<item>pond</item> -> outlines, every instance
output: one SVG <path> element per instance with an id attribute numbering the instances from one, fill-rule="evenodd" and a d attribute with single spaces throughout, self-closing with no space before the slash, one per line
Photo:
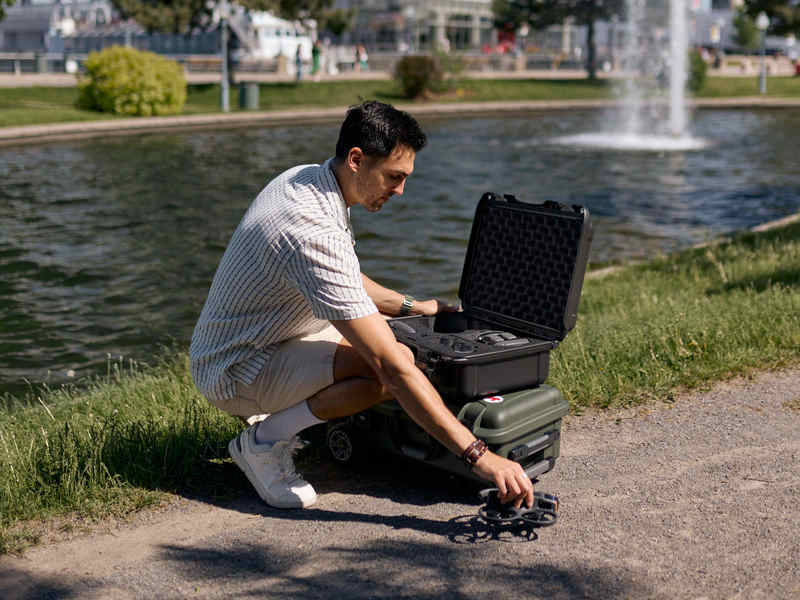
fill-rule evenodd
<path id="1" fill-rule="evenodd" d="M 0 149 L 0 393 L 18 394 L 41 382 L 54 384 L 105 370 L 108 356 L 150 361 L 166 342 L 186 346 L 219 259 L 234 228 L 254 196 L 272 176 L 295 164 L 321 162 L 332 154 L 339 125 L 265 127 L 110 138 Z M 554 138 L 601 129 L 607 116 L 604 112 L 559 112 L 513 117 L 422 120 L 430 145 L 420 153 L 403 197 L 394 197 L 377 216 L 355 208 L 352 216 L 363 270 L 380 282 L 417 295 L 455 297 L 475 205 L 484 191 L 508 192 L 529 203 L 551 200 L 588 206 L 597 229 L 590 259 L 595 262 L 646 257 L 682 248 L 718 234 L 759 224 L 800 211 L 800 173 L 795 132 L 800 131 L 800 110 L 706 110 L 694 114 L 693 133 L 710 141 L 710 147 L 696 152 L 642 153 L 576 148 L 553 143 Z"/>

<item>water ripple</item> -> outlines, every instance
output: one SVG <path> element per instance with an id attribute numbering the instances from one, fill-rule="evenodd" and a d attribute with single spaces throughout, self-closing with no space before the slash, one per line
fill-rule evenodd
<path id="1" fill-rule="evenodd" d="M 222 251 L 251 200 L 272 176 L 295 164 L 322 162 L 332 153 L 338 126 L 272 127 L 126 137 L 0 149 L 0 359 L 0 391 L 23 393 L 31 382 L 69 381 L 68 371 L 80 375 L 105 371 L 107 354 L 147 361 L 172 339 L 186 345 Z M 403 197 L 391 199 L 379 216 L 354 209 L 352 216 L 362 268 L 381 283 L 418 295 L 455 298 L 475 206 L 483 192 L 512 193 L 529 203 L 550 200 L 588 205 L 596 223 L 592 261 L 650 256 L 699 242 L 721 232 L 752 226 L 800 210 L 800 178 L 794 135 L 800 128 L 800 111 L 705 111 L 697 112 L 692 135 L 713 143 L 702 151 L 640 152 L 554 144 L 550 140 L 602 129 L 608 115 L 587 111 L 482 119 L 430 119 L 422 123 L 429 134 L 429 146 L 419 156 Z"/>

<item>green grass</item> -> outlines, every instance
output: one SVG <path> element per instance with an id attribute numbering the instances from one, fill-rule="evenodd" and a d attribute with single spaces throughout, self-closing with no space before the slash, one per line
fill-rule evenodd
<path id="1" fill-rule="evenodd" d="M 800 359 L 800 222 L 771 232 L 741 235 L 731 242 L 685 252 L 626 268 L 606 277 L 587 280 L 582 298 L 578 326 L 552 356 L 551 382 L 563 392 L 575 409 L 627 405 L 648 400 L 669 398 L 676 389 L 694 387 L 759 368 L 768 368 L 795 363 Z"/>
<path id="2" fill-rule="evenodd" d="M 209 497 L 225 496 L 243 489 L 244 483 L 235 467 L 218 459 L 226 454 L 227 441 L 241 429 L 241 422 L 214 409 L 196 391 L 188 373 L 185 355 L 153 368 L 111 363 L 108 376 L 84 389 L 54 389 L 28 405 L 17 404 L 0 411 L 0 554 L 17 551 L 39 538 L 34 520 L 70 515 L 70 522 L 92 521 L 109 516 L 119 517 L 163 501 L 170 492 L 194 493 Z"/>
<path id="3" fill-rule="evenodd" d="M 431 99 L 438 102 L 547 100 L 552 101 L 576 99 L 608 99 L 613 97 L 613 88 L 608 80 L 589 81 L 579 80 L 458 79 L 450 82 L 449 89 Z M 335 107 L 348 106 L 369 98 L 394 103 L 409 102 L 401 96 L 398 84 L 389 80 L 369 80 L 365 81 L 336 81 L 289 83 L 269 83 L 260 85 L 260 110 L 273 110 L 307 107 Z M 111 115 L 77 109 L 74 105 L 77 98 L 77 88 L 59 87 L 30 87 L 26 88 L 0 88 L 0 127 L 119 118 Z M 699 97 L 711 98 L 759 95 L 757 77 L 709 77 Z M 183 115 L 219 113 L 219 86 L 215 84 L 190 85 Z M 769 78 L 768 91 L 771 97 L 800 97 L 800 78 Z M 230 93 L 230 105 L 233 112 L 238 111 L 238 91 L 235 86 Z"/>
<path id="4" fill-rule="evenodd" d="M 43 124 L 50 123 L 85 121 L 115 118 L 111 115 L 78 109 L 74 106 L 78 96 L 77 88 L 63 87 L 32 87 L 28 88 L 0 88 L 0 127 Z"/>
<path id="5" fill-rule="evenodd" d="M 336 107 L 353 105 L 365 99 L 377 99 L 392 103 L 405 102 L 396 83 L 388 80 L 369 80 L 365 81 L 338 81 L 260 84 L 259 106 L 262 111 L 306 107 Z M 611 93 L 606 81 L 590 82 L 583 80 L 545 81 L 535 80 L 459 80 L 451 83 L 451 91 L 443 94 L 436 100 L 445 102 L 541 99 L 541 100 L 599 98 L 609 98 Z M 62 122 L 119 118 L 110 115 L 77 109 L 74 105 L 78 95 L 77 88 L 30 87 L 26 88 L 0 88 L 0 126 L 29 125 Z M 220 92 L 218 84 L 189 85 L 183 115 L 219 113 Z M 230 105 L 233 112 L 238 111 L 238 89 L 234 86 L 230 92 Z"/>
<path id="6" fill-rule="evenodd" d="M 697 96 L 704 98 L 737 97 L 760 96 L 758 75 L 747 77 L 708 77 L 702 90 Z M 792 98 L 800 98 L 800 77 L 769 77 L 767 81 L 767 95 L 771 97 Z"/>
<path id="7" fill-rule="evenodd" d="M 552 356 L 549 383 L 561 389 L 576 413 L 589 407 L 616 407 L 651 401 L 671 401 L 678 390 L 700 386 L 754 370 L 798 363 L 800 359 L 800 222 L 771 232 L 740 235 L 731 241 L 627 267 L 601 278 L 586 279 L 578 324 Z M 106 377 L 85 388 L 52 390 L 25 405 L 18 403 L 0 410 L 0 553 L 16 551 L 40 540 L 42 519 L 67 519 L 63 527 L 108 516 L 121 516 L 162 501 L 169 493 L 198 494 L 204 497 L 231 497 L 249 486 L 227 457 L 226 443 L 241 427 L 238 420 L 220 413 L 199 396 L 191 381 L 184 352 L 172 353 L 169 361 L 151 368 L 113 362 Z"/>

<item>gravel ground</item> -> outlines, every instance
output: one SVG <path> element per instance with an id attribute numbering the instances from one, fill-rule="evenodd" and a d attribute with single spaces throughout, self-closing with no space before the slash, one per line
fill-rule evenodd
<path id="1" fill-rule="evenodd" d="M 535 530 L 489 529 L 475 517 L 478 504 L 473 490 L 449 476 L 391 462 L 360 471 L 347 470 L 328 463 L 317 464 L 307 476 L 320 493 L 318 505 L 305 511 L 276 511 L 264 506 L 254 494 L 225 505 L 184 498 L 162 510 L 140 515 L 134 522 L 0 559 L 0 598 L 456 598 L 513 597 L 536 598 L 800 598 L 800 368 L 724 383 L 707 392 L 679 397 L 670 404 L 570 417 L 564 422 L 561 459 L 536 487 L 561 497 L 560 519 L 554 527 Z"/>

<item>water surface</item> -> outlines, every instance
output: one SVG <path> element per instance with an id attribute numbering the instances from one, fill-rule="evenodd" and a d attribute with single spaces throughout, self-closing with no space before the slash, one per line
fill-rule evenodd
<path id="1" fill-rule="evenodd" d="M 234 228 L 254 196 L 272 176 L 295 164 L 321 162 L 333 152 L 338 125 L 268 127 L 123 137 L 0 149 L 0 392 L 22 393 L 32 383 L 57 383 L 106 369 L 107 355 L 149 361 L 163 342 L 187 343 L 219 259 Z M 419 156 L 403 197 L 392 199 L 378 215 L 355 209 L 352 216 L 363 270 L 382 283 L 421 296 L 455 296 L 475 205 L 484 191 L 511 193 L 528 202 L 558 201 L 588 205 L 597 228 L 591 256 L 593 261 L 646 257 L 684 247 L 723 232 L 751 226 L 800 211 L 800 176 L 793 132 L 800 131 L 800 111 L 698 111 L 692 133 L 712 142 L 708 149 L 692 152 L 630 152 L 563 146 L 554 138 L 601 130 L 607 115 L 601 112 L 547 113 L 524 117 L 433 120 L 423 121 L 431 143 Z"/>

